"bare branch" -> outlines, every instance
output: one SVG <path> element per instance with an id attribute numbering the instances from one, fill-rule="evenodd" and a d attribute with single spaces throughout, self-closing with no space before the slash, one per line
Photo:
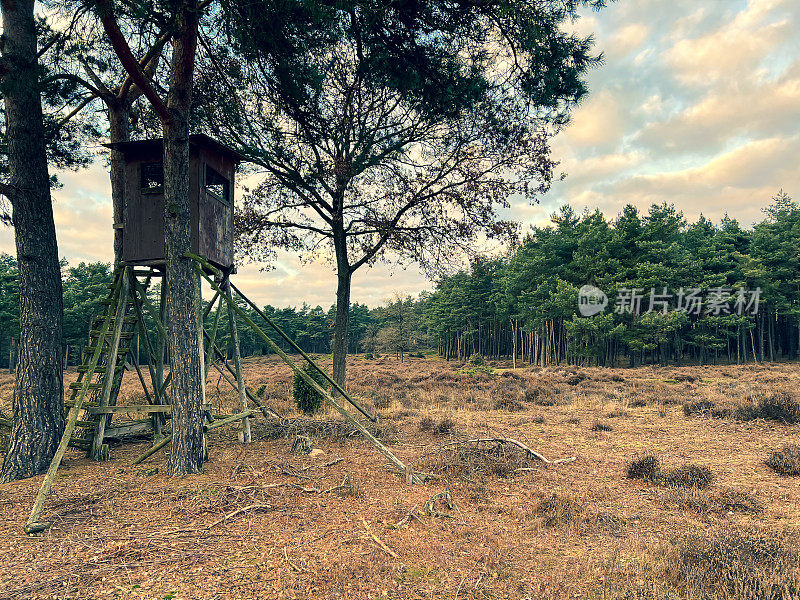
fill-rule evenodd
<path id="1" fill-rule="evenodd" d="M 169 122 L 172 118 L 171 112 L 165 103 L 145 76 L 138 61 L 134 57 L 113 13 L 113 5 L 111 0 L 95 0 L 98 14 L 108 38 L 122 65 L 151 104 L 163 122 Z"/>
<path id="2" fill-rule="evenodd" d="M 55 125 L 50 132 L 51 136 L 55 135 L 56 132 L 74 117 L 78 114 L 89 104 L 95 99 L 99 97 L 97 96 L 99 95 L 93 94 L 85 99 Z"/>

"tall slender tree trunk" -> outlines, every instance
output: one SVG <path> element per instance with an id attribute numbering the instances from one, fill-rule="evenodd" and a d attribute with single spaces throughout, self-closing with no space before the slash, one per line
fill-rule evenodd
<path id="1" fill-rule="evenodd" d="M 335 317 L 332 348 L 333 372 L 333 379 L 341 388 L 346 390 L 346 374 L 347 356 L 349 341 L 350 302 L 352 274 L 348 259 L 347 244 L 343 228 L 334 227 L 334 244 L 337 262 L 336 316 Z"/>
<path id="2" fill-rule="evenodd" d="M 113 215 L 114 238 L 113 240 L 114 260 L 115 267 L 122 261 L 123 231 L 125 219 L 124 206 L 125 182 L 126 178 L 123 153 L 116 150 L 111 150 L 110 175 Z M 130 141 L 130 106 L 124 101 L 118 101 L 118 106 L 108 106 L 109 131 L 111 143 Z"/>
<path id="3" fill-rule="evenodd" d="M 62 285 L 50 189 L 41 103 L 33 0 L 1 0 L 3 30 L 2 65 L 4 72 L 2 79 L 7 131 L 9 184 L 19 272 L 20 314 L 20 332 L 17 370 L 13 398 L 13 426 L 0 480 L 6 482 L 32 476 L 47 470 L 64 430 L 62 352 Z"/>
<path id="4" fill-rule="evenodd" d="M 198 11 L 194 0 L 183 0 L 177 10 L 177 28 L 180 34 L 174 37 L 169 94 L 166 102 L 172 117 L 164 122 L 164 184 L 165 206 L 166 290 L 170 361 L 172 377 L 171 385 L 173 432 L 169 462 L 169 471 L 173 476 L 201 472 L 204 460 L 202 410 L 205 393 L 199 299 L 200 291 L 198 278 L 185 254 L 191 250 L 189 163 L 189 118 L 198 30 Z"/>

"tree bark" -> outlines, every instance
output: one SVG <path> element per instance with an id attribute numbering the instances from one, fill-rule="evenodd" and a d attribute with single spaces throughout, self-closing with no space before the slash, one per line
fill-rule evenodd
<path id="1" fill-rule="evenodd" d="M 3 66 L 6 70 L 2 80 L 7 126 L 9 183 L 13 192 L 11 203 L 19 270 L 20 330 L 17 371 L 13 399 L 13 425 L 8 449 L 0 476 L 0 481 L 6 482 L 32 476 L 47 470 L 64 431 L 62 351 L 62 285 L 50 189 L 41 103 L 33 0 L 2 0 L 3 42 Z"/>
<path id="2" fill-rule="evenodd" d="M 350 296 L 352 275 L 348 270 L 337 272 L 337 296 L 336 313 L 334 326 L 333 345 L 333 379 L 342 389 L 346 390 L 346 368 L 348 348 L 350 311 Z"/>
<path id="3" fill-rule="evenodd" d="M 114 239 L 113 238 L 114 263 L 117 267 L 122 260 L 123 238 L 123 231 L 125 219 L 124 208 L 125 182 L 126 178 L 123 153 L 112 149 L 110 160 L 110 175 L 113 215 Z M 120 101 L 117 106 L 108 105 L 109 133 L 111 143 L 130 141 L 130 106 L 126 101 Z"/>
<path id="4" fill-rule="evenodd" d="M 189 260 L 184 255 L 191 250 L 189 163 L 189 118 L 198 30 L 198 10 L 194 0 L 182 0 L 177 9 L 177 29 L 180 33 L 174 38 L 169 91 L 167 101 L 170 117 L 164 121 L 164 183 L 165 207 L 166 290 L 170 359 L 172 377 L 171 390 L 173 432 L 169 462 L 169 472 L 174 476 L 201 472 L 203 465 L 203 427 L 201 411 L 205 393 L 199 301 L 200 291 L 198 279 Z"/>
<path id="5" fill-rule="evenodd" d="M 343 228 L 334 227 L 334 244 L 337 261 L 337 279 L 336 312 L 332 345 L 333 379 L 342 389 L 346 391 L 346 368 L 349 339 L 350 299 L 352 272 L 349 264 L 347 252 L 347 242 Z"/>

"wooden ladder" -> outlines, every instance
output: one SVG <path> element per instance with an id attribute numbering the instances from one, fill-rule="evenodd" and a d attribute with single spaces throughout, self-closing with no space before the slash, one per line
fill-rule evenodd
<path id="1" fill-rule="evenodd" d="M 93 320 L 90 332 L 91 345 L 84 350 L 84 364 L 78 368 L 79 377 L 77 382 L 70 385 L 71 392 L 79 392 L 83 384 L 83 375 L 89 372 L 96 347 L 100 345 L 100 360 L 93 374 L 96 380 L 89 383 L 90 397 L 82 403 L 84 416 L 75 423 L 77 427 L 87 429 L 87 436 L 71 440 L 71 446 L 87 449 L 89 457 L 95 460 L 107 460 L 109 456 L 109 447 L 104 442 L 113 412 L 104 409 L 115 406 L 127 359 L 136 333 L 135 328 L 138 321 L 134 313 L 129 279 L 132 274 L 124 268 L 118 268 L 115 273 L 111 294 L 102 302 L 109 307 L 105 314 Z M 67 401 L 64 406 L 71 408 L 75 405 L 73 401 Z M 119 293 L 115 294 L 119 277 L 124 279 L 119 284 Z"/>
<path id="2" fill-rule="evenodd" d="M 40 489 L 25 528 L 26 533 L 34 533 L 48 528 L 50 523 L 39 521 L 45 500 L 49 494 L 54 479 L 78 422 L 78 416 L 83 408 L 88 396 L 95 391 L 100 391 L 100 406 L 104 400 L 108 404 L 114 379 L 121 371 L 117 371 L 119 357 L 127 354 L 130 345 L 120 346 L 129 297 L 130 273 L 128 267 L 116 268 L 110 294 L 103 302 L 105 306 L 104 314 L 98 322 L 99 328 L 91 328 L 91 344 L 84 354 L 86 361 L 79 369 L 77 381 L 70 385 L 70 396 L 65 404 L 69 408 L 63 435 Z M 95 428 L 95 433 L 92 443 L 92 449 L 107 456 L 108 446 L 103 447 L 103 431 L 99 428 L 103 423 L 101 419 L 97 425 L 89 426 Z"/>

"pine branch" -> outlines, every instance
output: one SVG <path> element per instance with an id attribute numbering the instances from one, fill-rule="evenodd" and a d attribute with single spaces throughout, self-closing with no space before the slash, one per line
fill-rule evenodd
<path id="1" fill-rule="evenodd" d="M 131 77 L 133 81 L 149 101 L 163 122 L 171 121 L 172 115 L 166 104 L 156 91 L 143 72 L 139 63 L 133 55 L 113 13 L 113 5 L 111 0 L 95 0 L 97 12 L 109 40 L 122 65 Z"/>

